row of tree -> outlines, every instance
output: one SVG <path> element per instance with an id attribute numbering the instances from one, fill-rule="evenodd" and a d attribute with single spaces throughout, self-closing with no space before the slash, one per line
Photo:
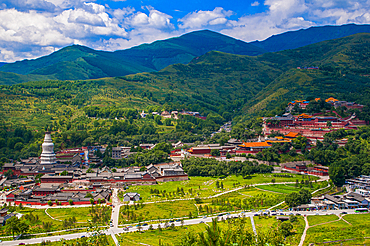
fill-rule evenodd
<path id="1" fill-rule="evenodd" d="M 211 158 L 200 158 L 190 157 L 192 158 L 187 158 L 181 161 L 183 167 L 185 172 L 190 176 L 213 176 L 211 177 L 220 176 L 227 176 L 232 174 L 241 175 L 244 177 L 247 177 L 253 174 L 258 173 L 270 173 L 273 171 L 273 167 L 262 164 L 258 165 L 258 163 L 249 161 L 241 162 L 230 161 L 230 162 L 223 161 L 219 161 L 215 159 Z"/>

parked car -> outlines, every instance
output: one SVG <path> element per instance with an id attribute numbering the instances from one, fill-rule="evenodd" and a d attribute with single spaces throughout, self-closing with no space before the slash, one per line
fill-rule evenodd
<path id="1" fill-rule="evenodd" d="M 142 224 L 142 226 L 149 226 L 147 225 L 149 224 L 146 223 Z"/>

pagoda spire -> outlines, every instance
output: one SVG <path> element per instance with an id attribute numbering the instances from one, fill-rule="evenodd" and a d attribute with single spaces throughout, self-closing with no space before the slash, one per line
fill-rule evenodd
<path id="1" fill-rule="evenodd" d="M 40 160 L 41 160 L 41 165 L 54 164 L 56 163 L 56 156 L 54 152 L 54 145 L 52 141 L 51 134 L 51 132 L 47 131 L 45 134 L 44 142 L 42 145 L 42 152 Z"/>

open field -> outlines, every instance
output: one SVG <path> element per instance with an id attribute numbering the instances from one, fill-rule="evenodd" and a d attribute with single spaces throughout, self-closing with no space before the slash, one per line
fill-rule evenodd
<path id="1" fill-rule="evenodd" d="M 184 200 L 186 201 L 163 202 L 138 205 L 135 210 L 135 206 L 122 206 L 120 209 L 120 218 L 119 220 L 120 224 L 152 220 L 165 219 L 177 218 L 182 217 L 187 217 L 191 213 L 193 217 L 198 215 L 197 209 L 193 200 Z"/>
<path id="2" fill-rule="evenodd" d="M 328 222 L 331 222 L 339 219 L 338 216 L 334 215 L 322 215 L 318 216 L 319 215 L 315 216 L 308 216 L 307 218 L 310 226 L 312 226 Z"/>
<path id="3" fill-rule="evenodd" d="M 276 220 L 276 217 L 260 216 L 254 216 L 254 222 L 256 227 L 257 233 L 262 232 L 267 232 L 273 228 L 278 228 L 278 227 L 281 223 L 280 221 Z M 298 245 L 300 241 L 305 225 L 305 222 L 301 216 L 297 216 L 297 221 L 292 223 L 293 227 L 292 233 L 286 239 L 286 241 L 290 243 L 290 245 Z"/>
<path id="4" fill-rule="evenodd" d="M 161 183 L 154 185 L 135 186 L 131 186 L 125 191 L 120 194 L 121 201 L 123 198 L 123 194 L 127 192 L 136 192 L 140 194 L 142 199 L 144 202 L 151 201 L 155 201 L 180 198 L 207 197 L 238 187 L 249 185 L 268 183 L 271 183 L 272 179 L 275 179 L 275 182 L 296 182 L 297 179 L 301 181 L 303 177 L 307 177 L 307 176 L 292 174 L 292 177 L 276 177 L 272 174 L 268 173 L 269 174 L 255 174 L 250 177 L 245 179 L 241 176 L 231 175 L 223 179 L 208 177 L 189 177 L 189 180 L 185 181 L 180 181 Z M 216 183 L 217 179 L 220 183 L 222 182 L 224 189 L 216 189 Z M 160 194 L 154 194 L 151 190 L 158 190 Z M 311 180 L 316 180 L 316 177 L 311 177 Z M 183 189 L 184 193 L 181 193 Z"/>
<path id="5" fill-rule="evenodd" d="M 181 227 L 177 227 L 174 229 L 167 229 L 160 231 L 156 230 L 141 232 L 125 233 L 116 237 L 119 241 L 121 246 L 133 246 L 147 244 L 155 246 L 159 246 L 161 242 L 161 244 L 169 245 L 173 245 L 179 242 L 182 235 L 189 232 L 198 233 L 204 231 L 207 225 L 203 224 L 194 225 Z"/>
<path id="6" fill-rule="evenodd" d="M 69 240 L 64 240 L 52 242 L 46 242 L 39 244 L 34 244 L 32 245 L 38 246 L 42 246 L 46 245 L 55 246 L 76 245 L 100 245 L 104 243 L 97 243 L 93 244 L 93 241 L 97 238 L 92 238 L 84 237 L 86 238 L 81 238 Z M 105 236 L 102 236 L 100 239 L 101 241 L 103 237 L 105 237 L 104 244 L 104 245 L 109 246 L 115 246 L 115 244 L 111 236 L 109 235 Z"/>
<path id="7" fill-rule="evenodd" d="M 138 222 L 142 221 L 188 217 L 190 213 L 193 216 L 214 214 L 221 212 L 226 212 L 238 210 L 249 210 L 253 209 L 258 210 L 267 208 L 277 204 L 284 200 L 284 195 L 271 193 L 272 192 L 261 191 L 252 187 L 248 187 L 237 191 L 225 194 L 215 198 L 195 200 L 181 200 L 160 202 L 145 204 L 140 203 L 134 206 L 129 206 L 125 205 L 121 207 L 119 224 Z M 128 208 L 130 212 L 126 212 Z"/>
<path id="8" fill-rule="evenodd" d="M 30 229 L 29 229 L 28 233 L 32 234 L 33 233 L 39 233 L 46 232 L 46 231 L 43 227 L 43 223 L 51 223 L 51 227 L 50 227 L 49 231 L 54 231 L 58 230 L 67 229 L 68 228 L 62 228 L 62 222 L 53 220 L 45 213 L 45 209 L 40 209 L 24 208 L 21 210 L 17 210 L 17 212 L 23 214 L 22 218 L 26 221 L 26 223 L 30 225 Z M 5 230 L 5 227 L 0 227 L 0 236 L 6 236 L 11 234 Z M 26 219 L 27 216 L 32 216 L 33 219 Z"/>
<path id="9" fill-rule="evenodd" d="M 284 184 L 264 185 L 259 185 L 255 187 L 268 191 L 275 192 L 283 194 L 289 194 L 293 192 L 297 192 L 301 189 L 300 187 L 307 189 L 309 189 L 311 192 L 318 189 L 323 188 L 327 186 L 327 182 L 323 182 L 315 183 L 313 181 L 312 185 L 312 189 L 310 185 L 306 185 L 298 184 L 300 185 L 296 187 L 295 184 Z"/>
<path id="10" fill-rule="evenodd" d="M 91 207 L 67 208 L 48 208 L 47 212 L 54 218 L 60 220 L 69 220 L 74 218 L 76 222 L 81 223 L 86 223 L 93 220 L 93 216 L 95 216 L 104 217 L 105 214 L 105 218 L 98 222 L 104 223 L 108 223 L 109 221 L 111 212 L 111 207 L 105 206 L 94 206 L 94 210 L 92 212 Z M 106 216 L 107 217 L 109 217 L 108 221 Z"/>
<path id="11" fill-rule="evenodd" d="M 317 244 L 326 242 L 325 245 L 351 245 L 360 244 L 362 245 L 370 243 L 370 239 L 364 237 L 370 237 L 370 214 L 352 214 L 350 215 L 345 215 L 343 218 L 351 224 L 351 225 L 343 221 L 337 221 L 330 223 L 316 226 L 309 228 L 307 232 L 307 236 L 305 241 L 305 245 L 309 245 L 311 243 Z M 309 216 L 308 218 L 314 223 L 318 224 L 318 222 L 327 221 L 333 221 L 334 215 L 329 215 L 332 217 L 326 216 Z M 323 217 L 327 219 L 317 218 L 316 217 Z M 310 217 L 315 217 L 315 218 L 310 219 Z"/>

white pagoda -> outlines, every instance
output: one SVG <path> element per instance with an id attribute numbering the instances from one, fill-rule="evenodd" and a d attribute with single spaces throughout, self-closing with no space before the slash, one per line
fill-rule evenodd
<path id="1" fill-rule="evenodd" d="M 51 134 L 50 132 L 45 132 L 45 135 L 44 142 L 42 145 L 42 152 L 40 160 L 42 162 L 39 164 L 43 165 L 54 164 L 56 163 L 56 156 L 54 152 L 54 145 L 52 141 Z"/>

